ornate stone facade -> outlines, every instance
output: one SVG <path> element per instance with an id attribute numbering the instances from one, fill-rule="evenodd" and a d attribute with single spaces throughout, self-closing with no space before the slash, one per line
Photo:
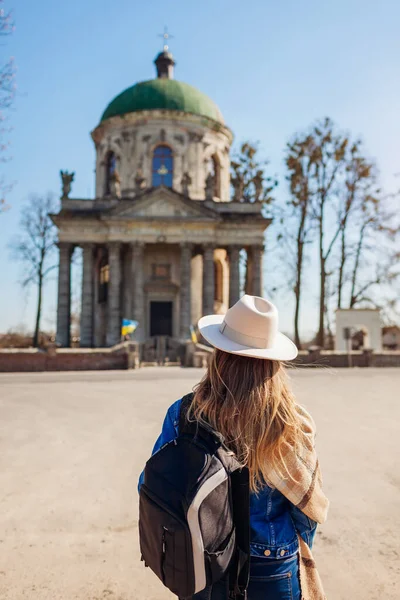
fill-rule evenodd
<path id="1" fill-rule="evenodd" d="M 153 107 L 149 108 L 130 106 L 130 112 L 104 118 L 92 134 L 96 149 L 96 196 L 94 200 L 73 199 L 64 193 L 61 202 L 61 210 L 53 219 L 59 230 L 60 261 L 58 295 L 57 343 L 68 347 L 70 338 L 70 278 L 71 256 L 75 245 L 83 248 L 82 310 L 81 315 L 81 346 L 111 346 L 120 341 L 121 321 L 125 317 L 139 322 L 134 338 L 144 342 L 152 337 L 163 336 L 182 341 L 190 338 L 190 327 L 203 314 L 223 312 L 240 297 L 242 270 L 240 264 L 242 248 L 247 251 L 246 292 L 262 295 L 262 263 L 264 232 L 270 221 L 263 217 L 261 203 L 246 204 L 238 200 L 230 201 L 230 149 L 233 134 L 223 123 L 203 114 Z M 206 104 L 207 114 L 214 108 Z"/>
<path id="2" fill-rule="evenodd" d="M 207 163 L 212 160 L 217 164 L 218 176 L 214 192 L 214 200 L 228 201 L 230 196 L 230 159 L 229 152 L 233 137 L 231 131 L 225 126 L 204 117 L 172 111 L 151 110 L 113 117 L 102 123 L 91 133 L 96 146 L 96 198 L 105 196 L 107 158 L 112 151 L 117 158 L 116 168 L 120 176 L 121 195 L 125 197 L 133 197 L 138 193 L 135 179 L 139 171 L 147 187 L 151 187 L 152 175 L 152 154 L 157 145 L 166 145 L 173 150 L 174 163 L 173 178 L 173 189 L 183 193 L 183 177 L 186 172 L 190 175 L 191 182 L 188 187 L 189 195 L 192 200 L 204 200 L 207 175 Z"/>

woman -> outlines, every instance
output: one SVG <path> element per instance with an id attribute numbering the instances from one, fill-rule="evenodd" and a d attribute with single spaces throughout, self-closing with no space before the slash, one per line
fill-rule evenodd
<path id="1" fill-rule="evenodd" d="M 263 298 L 245 295 L 224 315 L 209 315 L 199 320 L 199 328 L 202 335 L 215 349 L 204 377 L 196 387 L 192 403 L 187 414 L 188 419 L 209 424 L 224 437 L 226 445 L 234 452 L 239 461 L 249 469 L 250 483 L 251 566 L 248 600 L 312 600 L 325 598 L 311 552 L 317 525 L 326 519 L 328 502 L 322 491 L 319 467 L 314 447 L 315 425 L 310 415 L 295 400 L 289 388 L 282 362 L 294 359 L 297 355 L 297 348 L 288 338 L 278 331 L 278 314 L 275 306 Z M 153 452 L 178 436 L 180 405 L 179 399 L 169 408 L 162 430 Z M 227 581 L 223 580 L 194 596 L 194 600 L 222 600 L 227 597 Z"/>

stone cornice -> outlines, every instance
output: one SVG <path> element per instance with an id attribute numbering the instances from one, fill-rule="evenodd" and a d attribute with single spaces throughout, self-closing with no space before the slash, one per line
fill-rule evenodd
<path id="1" fill-rule="evenodd" d="M 180 111 L 170 110 L 147 110 L 128 113 L 124 115 L 112 117 L 101 123 L 92 130 L 91 136 L 95 144 L 99 144 L 107 133 L 118 129 L 122 130 L 129 126 L 139 126 L 147 124 L 150 121 L 162 121 L 183 122 L 188 125 L 193 124 L 209 129 L 226 137 L 231 145 L 233 138 L 233 134 L 230 128 L 210 118 Z"/>
<path id="2" fill-rule="evenodd" d="M 263 204 L 259 202 L 250 203 L 229 201 L 230 202 L 223 202 L 211 200 L 205 200 L 204 202 L 205 206 L 219 213 L 223 214 L 227 213 L 234 214 L 239 214 L 244 215 L 251 214 L 262 215 Z"/>
<path id="3" fill-rule="evenodd" d="M 223 223 L 230 225 L 240 223 L 240 226 L 262 224 L 265 229 L 272 223 L 272 219 L 262 215 L 262 203 L 251 204 L 232 202 L 223 202 L 192 200 L 180 193 L 165 187 L 147 189 L 135 198 L 86 200 L 82 199 L 65 199 L 62 204 L 62 210 L 57 214 L 49 215 L 57 226 L 66 221 L 88 221 L 88 220 L 108 222 L 117 221 L 138 221 L 142 222 L 169 221 L 185 222 L 212 221 Z M 166 201 L 170 200 L 176 202 L 182 209 L 187 208 L 188 215 L 144 215 L 136 214 L 143 206 L 162 199 Z"/>

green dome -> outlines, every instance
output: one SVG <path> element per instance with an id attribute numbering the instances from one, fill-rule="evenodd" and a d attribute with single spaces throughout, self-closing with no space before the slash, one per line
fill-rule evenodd
<path id="1" fill-rule="evenodd" d="M 218 107 L 209 97 L 190 85 L 169 78 L 157 78 L 157 79 L 141 82 L 127 89 L 117 96 L 108 106 L 101 117 L 101 121 L 116 116 L 120 116 L 132 112 L 148 110 L 173 110 L 203 116 L 214 120 L 223 123 L 223 117 Z"/>

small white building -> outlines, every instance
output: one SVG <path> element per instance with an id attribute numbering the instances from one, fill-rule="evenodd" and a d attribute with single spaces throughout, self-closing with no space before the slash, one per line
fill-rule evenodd
<path id="1" fill-rule="evenodd" d="M 380 310 L 378 309 L 340 309 L 336 310 L 336 327 L 335 350 L 340 351 L 348 351 L 348 345 L 346 331 L 350 329 L 350 334 L 360 330 L 365 331 L 364 340 L 364 348 L 371 349 L 376 352 L 382 351 L 382 340 Z"/>

